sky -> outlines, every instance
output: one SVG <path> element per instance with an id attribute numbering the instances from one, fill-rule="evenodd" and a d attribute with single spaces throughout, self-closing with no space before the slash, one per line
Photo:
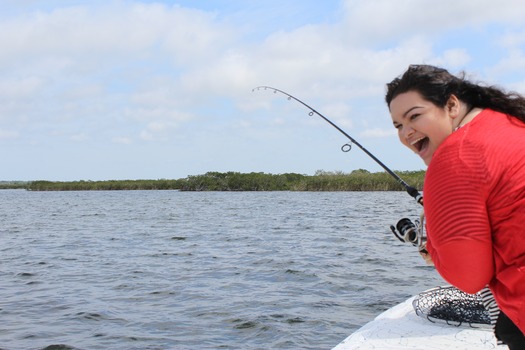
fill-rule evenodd
<path id="1" fill-rule="evenodd" d="M 88 0 L 2 0 L 0 10 L 0 181 L 50 180 L 55 181 L 141 179 L 178 179 L 213 171 L 315 174 L 319 170 L 349 173 L 356 169 L 382 172 L 382 168 L 355 145 L 347 154 L 340 149 L 349 139 L 300 104 L 270 90 L 254 90 L 258 86 L 272 86 L 295 96 L 333 121 L 391 169 L 397 171 L 426 169 L 421 159 L 400 144 L 384 101 L 385 84 L 404 72 L 410 63 L 440 65 L 455 74 L 464 71 L 471 79 L 525 94 L 525 2 L 518 0 L 497 1 L 489 0 L 324 0 L 188 0 L 174 1 Z"/>

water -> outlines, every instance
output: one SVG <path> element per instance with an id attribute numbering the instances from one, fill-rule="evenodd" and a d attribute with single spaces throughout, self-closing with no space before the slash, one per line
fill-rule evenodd
<path id="1" fill-rule="evenodd" d="M 41 349 L 61 344 L 66 349 L 329 349 L 379 313 L 417 293 L 443 283 L 432 267 L 425 266 L 414 247 L 397 241 L 387 227 L 402 217 L 418 218 L 420 207 L 405 192 L 196 192 L 157 191 L 31 192 L 20 190 L 0 190 L 0 349 Z"/>

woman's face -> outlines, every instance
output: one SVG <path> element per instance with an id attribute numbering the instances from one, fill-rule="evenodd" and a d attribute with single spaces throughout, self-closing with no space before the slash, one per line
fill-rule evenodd
<path id="1" fill-rule="evenodd" d="M 449 108 L 458 100 L 453 95 L 445 108 L 440 108 L 431 102 L 426 100 L 416 91 L 410 91 L 398 95 L 390 102 L 390 112 L 394 126 L 398 131 L 398 135 L 401 142 L 420 156 L 426 165 L 429 165 L 433 155 L 439 146 L 453 131 L 454 108 Z"/>

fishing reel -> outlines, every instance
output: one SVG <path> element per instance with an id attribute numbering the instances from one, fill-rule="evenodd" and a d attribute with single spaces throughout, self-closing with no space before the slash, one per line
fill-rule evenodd
<path id="1" fill-rule="evenodd" d="M 415 246 L 417 246 L 420 251 L 424 250 L 426 243 L 426 234 L 424 228 L 424 213 L 422 213 L 419 220 L 417 219 L 413 222 L 407 218 L 403 218 L 399 220 L 395 227 L 391 224 L 390 228 L 392 232 L 401 242 L 406 243 L 410 243 Z"/>

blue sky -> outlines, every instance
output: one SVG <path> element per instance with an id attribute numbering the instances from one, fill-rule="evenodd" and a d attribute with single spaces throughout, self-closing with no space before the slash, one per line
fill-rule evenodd
<path id="1" fill-rule="evenodd" d="M 0 156 L 2 161 L 0 180 L 89 180 L 182 178 L 212 171 L 224 171 L 314 174 L 317 170 L 350 172 L 356 169 L 383 170 L 355 146 L 348 154 L 339 150 L 347 140 L 333 128 L 300 105 L 268 91 L 251 92 L 258 85 L 270 85 L 294 95 L 330 118 L 393 170 L 417 170 L 425 168 L 422 161 L 399 143 L 383 100 L 385 84 L 401 73 L 412 63 L 439 64 L 454 73 L 464 70 L 474 79 L 525 93 L 525 3 L 519 0 L 503 1 L 357 0 L 335 1 L 300 0 L 134 1 L 68 1 L 5 0 L 0 5 Z"/>

